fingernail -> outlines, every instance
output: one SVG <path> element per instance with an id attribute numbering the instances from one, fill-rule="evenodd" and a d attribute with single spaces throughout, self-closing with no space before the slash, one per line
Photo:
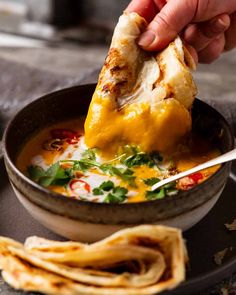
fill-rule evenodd
<path id="1" fill-rule="evenodd" d="M 214 24 L 214 30 L 218 32 L 223 32 L 228 26 L 228 24 L 221 19 L 219 17 L 218 19 L 214 21 L 213 26 Z"/>
<path id="2" fill-rule="evenodd" d="M 148 31 L 147 31 L 142 34 L 138 40 L 138 44 L 143 47 L 147 47 L 151 45 L 154 41 L 156 39 L 156 35 L 150 30 Z"/>

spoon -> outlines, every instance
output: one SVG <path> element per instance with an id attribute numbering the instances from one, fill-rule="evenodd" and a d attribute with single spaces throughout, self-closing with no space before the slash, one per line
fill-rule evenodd
<path id="1" fill-rule="evenodd" d="M 194 167 L 190 169 L 180 173 L 172 176 L 168 178 L 164 179 L 153 185 L 151 189 L 152 191 L 157 189 L 164 185 L 165 185 L 171 182 L 175 181 L 192 174 L 204 169 L 220 164 L 230 161 L 235 160 L 236 158 L 236 148 L 226 153 L 204 163 Z"/>

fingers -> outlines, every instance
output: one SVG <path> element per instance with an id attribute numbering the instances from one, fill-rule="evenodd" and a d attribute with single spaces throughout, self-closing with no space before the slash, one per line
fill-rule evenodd
<path id="1" fill-rule="evenodd" d="M 153 20 L 148 26 L 147 30 L 141 36 L 138 41 L 139 45 L 146 50 L 152 51 L 156 51 L 162 49 L 168 45 L 187 24 L 193 19 L 197 4 L 197 0 L 188 1 L 174 0 L 169 0 L 166 4 Z M 191 2 L 191 5 L 188 4 Z"/>
<path id="2" fill-rule="evenodd" d="M 226 52 L 228 50 L 234 49 L 232 48 L 236 47 L 236 12 L 230 16 L 231 20 L 231 24 L 229 29 L 225 32 L 225 36 L 226 40 L 225 48 Z"/>
<path id="3" fill-rule="evenodd" d="M 223 15 L 218 16 L 207 22 L 202 23 L 198 24 L 193 24 L 188 27 L 187 28 L 182 35 L 185 41 L 196 49 L 197 52 L 202 50 L 210 44 L 213 39 L 214 39 L 223 33 L 229 28 L 230 24 L 230 18 L 227 14 L 223 14 Z"/>
<path id="4" fill-rule="evenodd" d="M 228 50 L 236 46 L 236 13 L 232 13 L 236 10 L 236 0 L 211 0 L 213 1 L 200 0 L 133 0 L 127 8 L 127 11 L 135 11 L 146 19 L 149 23 L 147 30 L 139 37 L 138 44 L 144 49 L 150 51 L 159 51 L 165 47 L 188 25 L 187 29 L 183 33 L 184 39 L 199 53 L 199 62 L 209 63 L 215 60 L 221 53 L 224 49 Z M 192 49 L 193 55 L 197 52 Z M 196 24 L 189 25 L 192 21 Z M 227 14 L 231 14 L 230 18 Z M 229 26 L 231 20 L 231 26 Z"/>
<path id="5" fill-rule="evenodd" d="M 224 51 L 225 43 L 225 36 L 226 35 L 222 34 L 210 42 L 208 46 L 202 50 L 198 52 L 198 54 L 199 62 L 204 63 L 211 63 L 218 58 L 223 51 Z"/>
<path id="6" fill-rule="evenodd" d="M 216 37 L 227 30 L 229 28 L 230 24 L 230 16 L 227 14 L 223 14 L 219 15 L 206 22 L 204 22 L 199 24 L 199 28 L 203 35 L 210 39 Z"/>
<path id="7" fill-rule="evenodd" d="M 202 0 L 168 0 L 161 10 L 150 23 L 146 31 L 141 35 L 139 40 L 139 44 L 143 49 L 151 51 L 157 51 L 162 49 L 168 45 L 177 35 L 180 32 L 191 22 L 198 22 L 207 21 L 218 15 L 223 14 L 229 14 L 235 11 L 236 7 L 236 0 L 214 0 L 210 1 Z M 212 24 L 213 27 L 221 26 L 220 22 L 217 24 Z M 210 30 L 208 33 L 207 28 L 205 33 L 207 37 L 212 30 Z M 223 23 L 226 20 L 222 19 Z"/>
<path id="8" fill-rule="evenodd" d="M 190 25 L 185 31 L 183 35 L 185 41 L 189 44 L 194 47 L 197 52 L 198 52 L 199 62 L 206 63 L 210 63 L 217 59 L 224 50 L 225 43 L 225 39 L 224 34 L 230 26 L 230 18 L 227 14 L 223 14 L 218 16 L 207 22 L 199 24 Z"/>
<path id="9" fill-rule="evenodd" d="M 169 0 L 153 0 L 157 6 L 158 7 L 158 11 L 162 11 L 161 10 Z"/>
<path id="10" fill-rule="evenodd" d="M 193 20 L 195 22 L 201 22 L 206 21 L 213 18 L 214 17 L 221 14 L 232 14 L 236 9 L 236 1 L 234 0 L 199 0 L 196 2 L 198 2 Z M 184 0 L 187 1 L 189 0 Z"/>
<path id="11" fill-rule="evenodd" d="M 157 6 L 154 2 L 153 0 L 141 0 L 143 1 L 137 0 L 133 0 L 128 6 L 126 9 L 126 11 L 131 12 L 135 12 L 139 14 L 139 15 L 143 17 L 149 22 L 152 20 L 159 11 L 158 7 Z"/>

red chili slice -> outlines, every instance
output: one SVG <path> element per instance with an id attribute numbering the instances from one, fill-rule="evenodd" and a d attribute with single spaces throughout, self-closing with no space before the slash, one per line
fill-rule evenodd
<path id="1" fill-rule="evenodd" d="M 198 173 L 195 173 L 180 179 L 177 183 L 177 187 L 182 190 L 187 190 L 193 187 L 198 184 L 199 180 L 203 179 L 203 176 L 201 172 L 196 172 Z"/>
<path id="2" fill-rule="evenodd" d="M 79 139 L 81 135 L 79 134 L 75 131 L 68 129 L 52 129 L 50 132 L 51 135 L 53 139 L 65 139 L 67 143 L 71 144 L 75 144 L 78 143 Z"/>
<path id="3" fill-rule="evenodd" d="M 50 131 L 52 138 L 65 139 L 74 139 L 78 137 L 78 133 L 75 131 L 68 129 L 53 129 Z"/>
<path id="4" fill-rule="evenodd" d="M 86 191 L 88 193 L 90 193 L 91 189 L 89 184 L 86 182 L 82 180 L 74 179 L 70 181 L 69 186 L 71 190 L 75 195 L 79 193 L 76 193 L 76 190 L 81 190 L 79 189 Z"/>
<path id="5" fill-rule="evenodd" d="M 202 173 L 198 172 L 199 173 L 195 173 L 188 176 L 190 178 L 196 183 L 198 183 L 199 180 L 203 179 L 203 177 Z"/>

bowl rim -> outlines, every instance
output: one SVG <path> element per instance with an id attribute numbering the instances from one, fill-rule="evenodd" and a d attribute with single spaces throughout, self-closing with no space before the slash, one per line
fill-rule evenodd
<path id="1" fill-rule="evenodd" d="M 96 208 L 103 207 L 109 207 L 118 208 L 123 207 L 130 208 L 134 208 L 139 207 L 141 203 L 143 207 L 144 206 L 149 206 L 153 204 L 168 203 L 175 201 L 179 199 L 187 197 L 190 192 L 194 192 L 198 190 L 207 186 L 209 182 L 214 181 L 215 178 L 221 173 L 223 168 L 230 165 L 230 162 L 224 164 L 212 175 L 203 182 L 192 188 L 187 191 L 181 191 L 176 194 L 177 195 L 169 196 L 166 198 L 154 200 L 149 200 L 140 202 L 122 203 L 100 203 L 96 202 L 84 201 L 76 199 L 69 198 L 63 195 L 52 191 L 40 185 L 32 180 L 17 168 L 14 162 L 9 154 L 7 147 L 8 135 L 11 131 L 18 116 L 26 110 L 31 107 L 44 100 L 50 99 L 53 97 L 82 88 L 82 87 L 95 88 L 96 84 L 94 83 L 87 84 L 83 84 L 66 88 L 51 92 L 36 99 L 31 102 L 18 111 L 8 123 L 5 129 L 2 140 L 4 160 L 9 164 L 11 168 L 14 172 L 21 180 L 35 191 L 45 194 L 50 197 L 60 199 L 64 201 L 87 207 L 87 206 Z M 225 124 L 230 132 L 230 144 L 232 150 L 234 147 L 234 138 L 232 128 L 222 114 L 217 111 L 217 110 L 207 103 L 197 98 L 194 99 L 199 102 L 206 105 L 212 109 L 221 119 Z"/>

